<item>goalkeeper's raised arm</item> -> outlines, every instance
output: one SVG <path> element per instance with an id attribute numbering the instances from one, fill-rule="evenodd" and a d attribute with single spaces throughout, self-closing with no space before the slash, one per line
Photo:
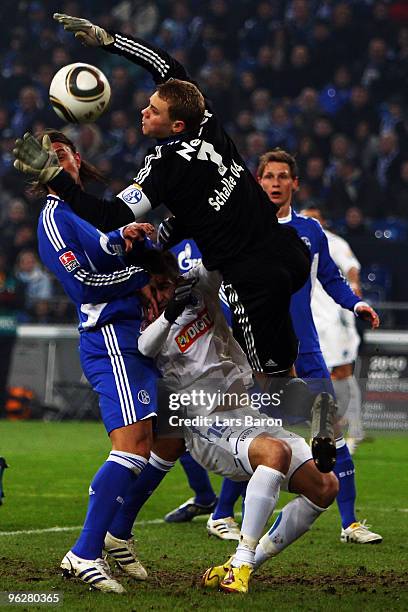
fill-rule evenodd
<path id="1" fill-rule="evenodd" d="M 109 32 L 85 19 L 62 14 L 56 13 L 52 17 L 63 26 L 65 30 L 73 33 L 84 45 L 95 47 L 99 46 L 109 52 L 120 55 L 149 71 L 157 84 L 164 82 L 170 78 L 192 81 L 182 65 L 161 48 L 154 46 L 141 39 L 119 33 Z"/>

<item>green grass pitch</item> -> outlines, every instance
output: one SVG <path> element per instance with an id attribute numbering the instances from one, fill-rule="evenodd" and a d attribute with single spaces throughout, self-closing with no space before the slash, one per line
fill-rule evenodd
<path id="1" fill-rule="evenodd" d="M 358 518 L 366 518 L 385 539 L 380 546 L 342 545 L 339 540 L 339 517 L 335 505 L 319 519 L 311 531 L 279 556 L 264 566 L 251 582 L 251 591 L 246 597 L 202 590 L 199 585 L 200 576 L 207 567 L 225 560 L 235 546 L 206 536 L 204 520 L 197 519 L 190 524 L 168 525 L 157 520 L 191 495 L 182 470 L 179 465 L 170 473 L 139 516 L 140 524 L 135 530 L 141 559 L 150 574 L 145 584 L 120 578 L 128 593 L 122 596 L 89 592 L 83 583 L 62 578 L 58 569 L 59 561 L 76 539 L 86 510 L 88 484 L 93 474 L 109 452 L 109 443 L 101 423 L 51 423 L 31 422 L 11 423 L 2 421 L 0 425 L 0 454 L 6 457 L 10 467 L 4 475 L 5 499 L 0 511 L 0 591 L 60 591 L 64 597 L 63 610 L 137 611 L 152 610 L 254 610 L 329 611 L 408 610 L 408 551 L 407 536 L 408 514 L 408 476 L 406 466 L 407 434 L 374 434 L 374 442 L 360 445 L 355 458 L 358 489 Z M 289 496 L 282 493 L 277 507 L 282 507 Z M 26 610 L 45 609 L 33 606 L 19 607 Z M 213 485 L 218 489 L 221 482 L 215 476 Z M 67 528 L 60 531 L 49 531 L 54 527 Z"/>

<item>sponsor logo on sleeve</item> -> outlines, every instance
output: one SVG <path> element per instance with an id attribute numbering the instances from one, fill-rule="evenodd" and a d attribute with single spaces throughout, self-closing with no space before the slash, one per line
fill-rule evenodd
<path id="1" fill-rule="evenodd" d="M 77 268 L 81 266 L 75 255 L 72 251 L 68 251 L 59 256 L 59 259 L 62 264 L 68 272 L 71 272 Z"/>
<path id="2" fill-rule="evenodd" d="M 210 317 L 207 308 L 199 313 L 198 317 L 193 321 L 187 324 L 176 337 L 175 340 L 179 349 L 182 353 L 186 352 L 193 344 L 197 339 L 209 331 L 209 329 L 213 326 L 213 322 Z"/>

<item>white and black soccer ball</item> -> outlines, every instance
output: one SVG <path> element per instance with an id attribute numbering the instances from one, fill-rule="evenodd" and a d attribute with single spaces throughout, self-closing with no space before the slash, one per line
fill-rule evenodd
<path id="1" fill-rule="evenodd" d="M 55 74 L 50 85 L 49 98 L 54 110 L 61 119 L 73 123 L 90 123 L 95 121 L 107 108 L 110 100 L 111 90 L 109 83 L 104 73 L 94 66 L 83 63 L 75 63 L 63 67 Z"/>

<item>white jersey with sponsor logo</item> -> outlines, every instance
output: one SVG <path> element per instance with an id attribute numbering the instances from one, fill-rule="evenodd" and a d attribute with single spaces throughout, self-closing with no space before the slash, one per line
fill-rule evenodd
<path id="1" fill-rule="evenodd" d="M 246 386 L 252 383 L 252 371 L 241 348 L 233 337 L 219 306 L 218 293 L 221 282 L 221 277 L 218 272 L 208 272 L 201 263 L 183 276 L 187 278 L 197 278 L 198 282 L 193 291 L 197 304 L 187 306 L 180 317 L 172 324 L 167 321 L 163 314 L 143 331 L 139 339 L 138 348 L 143 354 L 156 358 L 156 362 L 168 386 L 178 392 L 214 380 L 214 388 L 224 392 L 238 379 L 243 381 Z"/>
<path id="2" fill-rule="evenodd" d="M 318 280 L 316 280 L 311 302 L 313 317 L 318 332 L 320 344 L 324 358 L 329 368 L 353 362 L 357 356 L 360 339 L 356 329 L 355 318 L 354 314 L 338 305 L 326 292 Z M 345 277 L 353 267 L 360 271 L 361 266 L 347 242 L 342 238 L 327 230 L 323 230 L 327 237 L 330 255 Z"/>

